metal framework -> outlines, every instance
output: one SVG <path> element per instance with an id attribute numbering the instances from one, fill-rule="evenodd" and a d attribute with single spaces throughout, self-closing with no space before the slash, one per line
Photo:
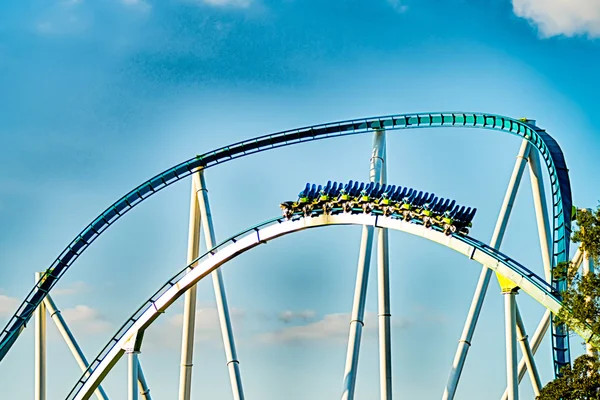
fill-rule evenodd
<path id="1" fill-rule="evenodd" d="M 396 115 L 344 121 L 295 129 L 254 138 L 199 155 L 167 170 L 140 185 L 113 204 L 79 234 L 44 273 L 36 276 L 36 284 L 0 335 L 0 361 L 5 357 L 31 317 L 35 315 L 35 400 L 45 400 L 45 314 L 47 308 L 84 373 L 67 399 L 89 398 L 94 392 L 99 399 L 107 398 L 99 383 L 123 354 L 128 354 L 128 399 L 138 399 L 138 390 L 147 400 L 151 398 L 139 360 L 144 330 L 177 298 L 185 294 L 184 321 L 182 343 L 179 400 L 190 400 L 195 322 L 196 283 L 208 274 L 212 275 L 228 370 L 234 399 L 244 400 L 239 364 L 220 266 L 236 256 L 268 240 L 307 228 L 332 225 L 363 225 L 343 384 L 342 400 L 354 398 L 371 254 L 376 236 L 380 372 L 380 399 L 392 400 L 391 347 L 388 228 L 421 236 L 455 250 L 482 264 L 481 274 L 442 399 L 454 399 L 492 274 L 496 274 L 505 299 L 507 389 L 503 399 L 518 399 L 518 385 L 527 370 L 536 395 L 542 387 L 534 356 L 548 328 L 552 326 L 552 344 L 555 376 L 570 360 L 567 326 L 554 326 L 550 316 L 561 308 L 560 293 L 570 283 L 555 278 L 551 272 L 558 263 L 568 260 L 572 205 L 570 181 L 563 153 L 555 140 L 533 121 L 482 113 L 440 112 Z M 203 170 L 231 160 L 268 150 L 315 140 L 365 133 L 373 133 L 373 147 L 370 162 L 370 183 L 386 184 L 386 131 L 434 127 L 453 127 L 495 130 L 519 136 L 523 141 L 489 247 L 461 232 L 451 234 L 421 221 L 402 221 L 373 211 L 364 215 L 340 214 L 273 219 L 235 236 L 217 245 Z M 50 291 L 93 241 L 118 219 L 144 200 L 166 187 L 191 175 L 192 179 L 188 252 L 188 266 L 166 284 L 128 320 L 94 361 L 89 365 L 49 295 Z M 499 252 L 524 170 L 528 162 L 544 269 L 544 278 L 539 277 L 526 268 Z M 548 309 L 531 339 L 527 336 L 515 297 L 519 290 L 526 292 Z M 573 327 L 588 343 L 600 343 L 583 322 Z M 583 263 L 583 274 L 594 270 L 587 256 L 578 251 L 574 258 L 575 269 Z M 543 161 L 548 173 L 552 206 L 548 207 L 541 166 Z M 208 252 L 199 258 L 201 226 Z M 522 349 L 523 359 L 517 364 L 517 345 Z"/>
<path id="2" fill-rule="evenodd" d="M 193 262 L 198 264 L 193 268 L 188 266 L 169 280 L 133 314 L 111 339 L 68 395 L 67 399 L 86 399 L 126 351 L 124 347 L 132 338 L 142 333 L 180 297 L 200 280 L 209 275 L 216 269 L 248 250 L 288 234 L 311 228 L 338 225 L 360 225 L 397 230 L 424 238 L 447 247 L 485 266 L 508 280 L 554 314 L 558 313 L 562 306 L 558 293 L 549 283 L 510 257 L 471 237 L 454 234 L 450 236 L 446 235 L 439 229 L 426 228 L 420 224 L 378 215 L 356 214 L 345 213 L 336 215 L 323 214 L 315 217 L 298 217 L 288 221 L 283 218 L 276 218 L 248 229 L 223 242 Z M 585 323 L 573 326 L 582 338 L 596 346 L 600 344 L 600 337 L 593 335 Z"/>

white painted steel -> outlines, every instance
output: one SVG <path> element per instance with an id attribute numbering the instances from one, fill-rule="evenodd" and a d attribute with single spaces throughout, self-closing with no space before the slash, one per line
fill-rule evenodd
<path id="1" fill-rule="evenodd" d="M 132 351 L 128 351 L 128 400 L 138 400 L 138 387 L 137 389 L 138 381 L 138 373 L 139 369 L 138 362 L 138 352 L 134 350 Z"/>
<path id="2" fill-rule="evenodd" d="M 517 356 L 516 329 L 516 291 L 511 291 L 504 293 L 505 315 L 506 356 L 507 385 L 508 389 L 508 400 L 518 400 L 519 396 L 518 389 Z"/>
<path id="3" fill-rule="evenodd" d="M 152 400 L 152 398 L 150 394 L 150 390 L 147 384 L 141 363 L 141 362 L 138 357 L 138 388 L 140 395 L 142 395 L 144 400 Z"/>
<path id="4" fill-rule="evenodd" d="M 518 307 L 516 307 L 516 319 L 518 339 L 520 343 L 523 356 L 527 366 L 527 370 L 529 371 L 530 379 L 535 396 L 539 396 L 542 385 L 541 382 L 531 347 L 530 347 L 524 324 Z"/>
<path id="5" fill-rule="evenodd" d="M 550 326 L 551 310 L 546 310 L 530 342 L 531 352 L 535 355 L 544 337 Z M 519 384 L 524 376 L 527 370 L 527 362 L 523 356 L 519 363 L 518 372 L 518 378 Z M 502 400 L 508 400 L 508 392 L 506 389 L 501 399 Z"/>
<path id="6" fill-rule="evenodd" d="M 191 400 L 192 375 L 194 343 L 195 321 L 197 290 L 196 285 L 185 293 L 183 320 L 182 343 L 180 373 L 179 391 L 178 400 Z M 194 179 L 192 179 L 190 205 L 190 213 L 188 233 L 187 264 L 190 264 L 199 256 L 199 251 L 201 231 L 200 226 L 200 213 L 197 193 L 199 189 Z"/>
<path id="7" fill-rule="evenodd" d="M 49 294 L 45 298 L 43 302 L 49 314 L 67 345 L 80 368 L 84 372 L 88 369 L 89 364 L 82 351 L 65 321 L 60 311 Z M 108 398 L 102 387 L 100 385 L 95 392 L 95 394 L 98 400 L 108 400 Z"/>
<path id="8" fill-rule="evenodd" d="M 545 195 L 545 191 L 543 177 L 538 153 L 534 151 L 529 153 L 530 176 L 538 229 L 540 243 L 543 262 L 545 275 L 547 283 L 551 281 L 551 275 L 553 248 L 551 244 L 552 236 L 552 232 L 549 221 L 549 216 L 547 203 Z"/>
<path id="9" fill-rule="evenodd" d="M 41 303 L 37 308 L 35 312 L 35 323 L 34 346 L 34 356 L 35 360 L 34 365 L 34 396 L 35 400 L 46 400 L 46 316 L 46 307 L 44 303 Z M 41 272 L 35 272 L 35 280 L 37 284 L 43 275 Z"/>
<path id="10" fill-rule="evenodd" d="M 167 310 L 169 306 L 199 281 L 230 260 L 254 247 L 279 237 L 306 229 L 330 225 L 365 225 L 393 229 L 424 238 L 452 249 L 479 263 L 484 265 L 515 283 L 523 291 L 555 314 L 560 310 L 561 304 L 544 290 L 528 280 L 525 276 L 483 251 L 452 236 L 447 236 L 443 233 L 398 219 L 386 218 L 363 214 L 341 214 L 337 215 L 326 215 L 283 222 L 268 226 L 259 231 L 253 232 L 223 247 L 211 257 L 201 260 L 197 267 L 192 269 L 159 297 L 152 306 L 146 309 L 107 353 L 73 399 L 78 400 L 89 399 L 93 391 L 124 353 L 123 347 L 138 331 L 142 332 Z M 598 340 L 589 330 L 581 329 L 577 332 L 586 340 Z"/>
<path id="11" fill-rule="evenodd" d="M 443 392 L 442 400 L 450 400 L 454 399 L 460 378 L 470 346 L 487 291 L 492 274 L 492 270 L 483 265 L 476 288 L 455 356 L 444 393 Z M 498 218 L 490 244 L 492 248 L 499 249 L 502 242 L 520 184 L 528 157 L 531 152 L 531 144 L 523 139 L 512 174 Z"/>
<path id="12" fill-rule="evenodd" d="M 354 396 L 362 332 L 367 290 L 374 231 L 372 227 L 364 226 L 362 232 L 353 304 L 350 324 L 350 328 L 343 382 L 342 400 L 353 400 Z M 382 131 L 375 131 L 374 136 L 372 154 L 370 161 L 370 182 L 378 182 L 382 180 L 385 146 L 385 133 Z"/>
<path id="13" fill-rule="evenodd" d="M 220 269 L 216 269 L 212 274 L 213 287 L 215 292 L 217 310 L 219 318 L 224 348 L 226 355 L 226 364 L 228 369 L 234 400 L 243 400 L 244 396 L 238 359 L 231 322 L 222 274 Z M 205 241 L 207 249 L 211 249 L 216 245 L 216 241 L 213 222 L 208 197 L 208 192 L 204 176 L 204 171 L 200 170 L 198 174 L 194 174 L 193 178 L 198 189 L 198 200 L 200 208 L 201 220 L 205 235 Z"/>
<path id="14" fill-rule="evenodd" d="M 380 400 L 392 400 L 392 363 L 391 340 L 391 318 L 390 295 L 389 268 L 389 242 L 387 229 L 377 228 L 377 254 L 378 304 L 379 340 L 380 382 Z M 374 132 L 373 152 L 371 159 L 371 179 L 376 182 L 383 184 L 387 183 L 386 150 L 387 145 L 386 140 L 386 134 L 383 130 Z"/>

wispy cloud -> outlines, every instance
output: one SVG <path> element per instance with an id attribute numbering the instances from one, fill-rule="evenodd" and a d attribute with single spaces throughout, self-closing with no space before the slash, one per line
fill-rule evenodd
<path id="1" fill-rule="evenodd" d="M 88 292 L 91 290 L 90 286 L 86 283 L 82 281 L 78 281 L 71 284 L 65 287 L 61 288 L 56 288 L 52 290 L 52 296 L 68 296 L 80 294 Z"/>
<path id="2" fill-rule="evenodd" d="M 279 312 L 278 319 L 286 324 L 297 320 L 305 322 L 312 320 L 316 317 L 316 311 L 312 310 L 306 310 L 298 312 L 287 310 L 280 313 Z"/>
<path id="3" fill-rule="evenodd" d="M 333 341 L 343 343 L 347 342 L 350 326 L 350 313 L 327 314 L 320 320 L 303 325 L 286 327 L 273 332 L 265 333 L 258 336 L 258 341 L 271 344 L 274 343 L 297 344 L 312 341 Z M 377 315 L 374 313 L 366 313 L 365 318 L 365 325 L 362 331 L 366 337 L 375 337 L 377 333 Z M 397 319 L 393 319 L 392 323 L 397 327 L 402 328 L 406 328 L 408 324 L 407 320 Z"/>
<path id="4" fill-rule="evenodd" d="M 407 11 L 408 10 L 408 6 L 404 4 L 402 0 L 387 0 L 387 2 L 391 5 L 394 10 L 400 13 L 403 13 Z"/>
<path id="5" fill-rule="evenodd" d="M 20 303 L 20 301 L 16 298 L 0 294 L 0 317 L 10 316 L 15 312 Z"/>
<path id="6" fill-rule="evenodd" d="M 516 15 L 526 19 L 533 25 L 537 27 L 542 37 L 549 37 L 563 35 L 570 37 L 580 35 L 586 35 L 593 38 L 600 37 L 600 1 L 592 0 L 513 0 L 513 10 Z"/>
<path id="7" fill-rule="evenodd" d="M 218 7 L 223 7 L 244 8 L 248 8 L 253 2 L 253 0 L 196 0 L 195 2 Z"/>
<path id="8" fill-rule="evenodd" d="M 196 311 L 195 326 L 195 341 L 206 343 L 220 343 L 221 337 L 221 333 L 217 310 L 215 306 L 211 304 L 199 304 Z M 179 348 L 181 345 L 181 341 L 183 322 L 183 314 L 175 314 L 158 323 L 146 335 L 145 342 L 158 343 L 162 346 L 173 348 Z M 245 311 L 237 308 L 230 308 L 230 314 L 235 331 L 239 330 L 246 316 Z"/>
<path id="9" fill-rule="evenodd" d="M 64 318 L 70 327 L 77 331 L 87 334 L 100 334 L 109 332 L 112 328 L 111 323 L 97 310 L 85 305 L 78 305 L 73 308 L 68 308 L 61 311 Z"/>
<path id="10" fill-rule="evenodd" d="M 129 7 L 137 9 L 145 12 L 150 11 L 152 7 L 147 1 L 143 0 L 120 0 L 122 1 L 120 2 Z"/>

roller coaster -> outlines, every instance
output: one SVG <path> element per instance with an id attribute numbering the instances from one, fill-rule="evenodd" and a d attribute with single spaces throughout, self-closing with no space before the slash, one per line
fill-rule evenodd
<path id="1" fill-rule="evenodd" d="M 379 306 L 381 337 L 380 399 L 392 399 L 390 332 L 389 282 L 386 277 L 389 272 L 387 229 L 398 230 L 422 237 L 455 250 L 482 265 L 482 271 L 442 398 L 454 398 L 491 276 L 495 273 L 505 295 L 507 359 L 507 388 L 501 398 L 518 399 L 518 386 L 525 373 L 529 372 L 534 392 L 539 392 L 541 383 L 533 357 L 548 329 L 552 340 L 552 357 L 555 376 L 560 375 L 561 368 L 570 363 L 568 327 L 554 323 L 551 317 L 562 309 L 561 294 L 569 283 L 563 276 L 554 276 L 553 271 L 559 263 L 569 260 L 571 222 L 573 210 L 569 175 L 564 156 L 557 142 L 533 121 L 482 113 L 443 112 L 394 115 L 344 121 L 295 129 L 253 138 L 198 155 L 167 170 L 142 183 L 110 206 L 77 235 L 44 272 L 0 334 L 0 363 L 11 349 L 32 317 L 36 316 L 36 332 L 43 330 L 41 315 L 54 306 L 50 296 L 52 290 L 84 251 L 114 223 L 137 205 L 166 187 L 187 177 L 192 177 L 188 265 L 168 281 L 128 319 L 90 364 L 78 350 L 82 375 L 65 399 L 108 398 L 101 386 L 102 381 L 124 354 L 128 354 L 128 399 L 135 400 L 142 396 L 147 400 L 151 399 L 138 357 L 142 347 L 144 331 L 180 297 L 186 296 L 186 318 L 182 342 L 182 361 L 179 400 L 191 399 L 191 349 L 193 345 L 193 305 L 196 299 L 195 284 L 211 274 L 216 295 L 233 398 L 243 400 L 240 365 L 237 355 L 220 267 L 232 259 L 261 244 L 300 230 L 335 225 L 359 225 L 363 227 L 356 289 L 349 333 L 348 352 L 343 379 L 342 399 L 353 399 L 355 387 L 371 247 L 376 229 L 382 255 L 378 261 L 380 300 Z M 220 243 L 216 242 L 204 175 L 206 170 L 223 163 L 264 151 L 317 140 L 368 133 L 374 136 L 370 182 L 328 183 L 324 185 L 307 184 L 295 200 L 281 203 L 282 216 L 255 226 Z M 477 209 L 458 205 L 454 201 L 410 188 L 385 183 L 386 133 L 408 129 L 445 127 L 486 129 L 512 134 L 522 139 L 522 144 L 492 239 L 488 244 L 468 236 Z M 503 239 L 516 194 L 527 162 L 530 166 L 535 207 L 544 264 L 544 278 L 534 272 L 498 250 Z M 548 309 L 530 342 L 527 338 L 514 296 L 520 289 Z M 584 320 L 570 327 L 592 346 L 600 342 Z M 43 359 L 36 359 L 36 400 L 45 400 Z M 573 259 L 574 267 L 593 268 L 585 254 L 578 249 Z M 547 205 L 541 167 L 543 161 L 549 177 L 551 206 Z M 208 252 L 201 256 L 197 253 L 201 220 Z M 516 356 L 517 332 L 521 338 L 523 358 L 519 363 Z M 36 348 L 42 345 L 36 337 Z"/>

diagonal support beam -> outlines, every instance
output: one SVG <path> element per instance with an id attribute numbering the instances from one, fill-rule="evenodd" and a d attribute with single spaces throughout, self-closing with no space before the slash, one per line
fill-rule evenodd
<path id="1" fill-rule="evenodd" d="M 442 399 L 445 400 L 450 400 L 454 399 L 460 378 L 466 359 L 468 351 L 470 346 L 492 274 L 492 271 L 483 265 L 481 272 L 473 298 L 472 302 L 459 343 L 452 367 Z M 530 144 L 523 139 L 513 171 L 490 244 L 491 247 L 498 249 L 503 239 L 510 216 L 531 148 Z"/>
<path id="2" fill-rule="evenodd" d="M 183 326 L 179 391 L 178 400 L 191 400 L 191 394 L 193 358 L 194 343 L 195 321 L 197 290 L 197 286 L 195 285 L 185 293 L 184 304 Z M 188 240 L 187 261 L 188 265 L 199 256 L 199 251 L 201 231 L 200 226 L 200 212 L 197 193 L 198 189 L 195 180 L 192 179 L 190 205 L 190 214 L 188 234 Z"/>
<path id="3" fill-rule="evenodd" d="M 362 331 L 364 324 L 364 317 L 371 255 L 373 242 L 374 230 L 373 226 L 363 226 L 353 304 L 343 384 L 342 400 L 353 400 L 354 396 Z M 387 395 L 391 396 L 391 363 L 391 355 L 383 354 L 389 352 L 389 340 L 385 339 L 389 337 L 389 317 L 384 314 L 389 314 L 389 287 L 385 290 L 386 277 L 389 274 L 385 260 L 387 243 L 384 233 L 381 237 L 382 255 L 378 276 L 383 285 L 380 292 L 379 304 L 380 324 L 380 358 L 381 375 L 381 396 Z M 385 154 L 385 131 L 375 131 L 372 156 L 370 162 L 370 182 L 379 182 L 382 178 L 382 173 Z"/>
<path id="4" fill-rule="evenodd" d="M 530 345 L 529 344 L 528 338 L 524 324 L 518 306 L 516 309 L 516 319 L 518 339 L 520 343 L 523 355 L 527 368 L 535 395 L 538 396 L 542 387 L 540 378 Z M 516 379 L 520 382 L 520 379 Z"/>
<path id="5" fill-rule="evenodd" d="M 217 268 L 211 275 L 215 294 L 218 313 L 226 356 L 226 360 L 233 394 L 234 400 L 243 400 L 244 396 L 238 359 L 230 316 L 221 269 Z M 205 242 L 208 249 L 212 248 L 217 244 L 215 235 L 213 222 L 208 197 L 208 192 L 204 176 L 204 171 L 200 170 L 197 174 L 194 174 L 192 178 L 196 187 L 198 188 L 197 196 L 200 209 L 202 226 L 205 234 Z"/>
<path id="6" fill-rule="evenodd" d="M 68 326 L 61 313 L 50 294 L 48 294 L 45 298 L 43 302 L 63 339 L 66 343 L 80 368 L 84 372 L 88 369 L 89 364 Z M 101 385 L 95 390 L 95 394 L 98 400 L 109 400 Z"/>

